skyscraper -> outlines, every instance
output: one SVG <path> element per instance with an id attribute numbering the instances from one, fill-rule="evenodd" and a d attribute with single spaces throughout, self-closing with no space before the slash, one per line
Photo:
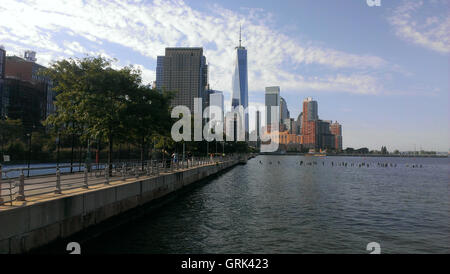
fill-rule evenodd
<path id="1" fill-rule="evenodd" d="M 342 126 L 336 121 L 335 123 L 331 123 L 330 126 L 330 130 L 332 135 L 333 134 L 335 137 L 335 149 L 339 151 L 343 150 L 342 149 Z"/>
<path id="2" fill-rule="evenodd" d="M 282 125 L 282 130 L 288 130 L 290 131 L 292 127 L 291 128 L 290 121 L 290 114 L 287 105 L 286 100 L 282 97 L 280 97 L 280 125 Z"/>
<path id="3" fill-rule="evenodd" d="M 299 135 L 303 134 L 301 132 L 303 117 L 303 112 L 301 112 L 298 116 L 296 121 L 295 124 L 295 134 Z"/>
<path id="4" fill-rule="evenodd" d="M 318 138 L 317 142 L 316 147 L 320 149 L 335 149 L 335 136 L 331 133 L 330 128 L 332 121 L 317 120 L 317 132 Z"/>
<path id="5" fill-rule="evenodd" d="M 290 118 L 290 114 L 287 105 L 286 100 L 282 97 L 280 97 L 280 117 L 281 121 L 283 121 Z"/>
<path id="6" fill-rule="evenodd" d="M 157 56 L 156 76 L 156 89 L 161 90 L 163 85 L 163 74 L 164 60 L 164 56 Z"/>
<path id="7" fill-rule="evenodd" d="M 319 144 L 318 127 L 318 122 L 317 124 L 318 116 L 318 106 L 317 101 L 311 100 L 313 98 L 309 97 L 303 101 L 303 112 L 301 129 L 302 139 L 302 143 L 305 147 L 309 148 L 313 148 L 317 149 Z"/>
<path id="8" fill-rule="evenodd" d="M 221 110 L 221 116 L 219 117 L 212 117 L 214 116 L 211 112 L 210 117 L 215 119 L 218 120 L 224 121 L 224 96 L 222 91 L 212 90 L 208 90 L 209 98 L 209 105 L 210 107 L 215 106 L 220 108 Z"/>
<path id="9" fill-rule="evenodd" d="M 258 143 L 260 141 L 261 131 L 260 132 L 261 128 L 261 113 L 258 109 L 256 112 L 256 134 Z"/>
<path id="10" fill-rule="evenodd" d="M 248 85 L 247 62 L 247 52 L 246 48 L 241 45 L 241 29 L 240 31 L 239 46 L 235 48 L 236 52 L 234 63 L 234 71 L 232 81 L 232 109 L 241 105 L 246 111 L 248 106 Z M 246 133 L 250 132 L 249 131 L 249 117 L 248 113 L 245 113 L 244 121 Z"/>
<path id="11" fill-rule="evenodd" d="M 318 103 L 310 97 L 309 97 L 305 99 L 303 103 L 304 109 L 304 113 L 306 113 L 305 117 L 304 118 L 308 121 L 318 120 Z M 305 106 L 306 104 L 306 108 L 305 110 Z"/>
<path id="12" fill-rule="evenodd" d="M 272 87 L 266 87 L 265 90 L 265 95 L 266 117 L 266 125 L 268 130 L 272 130 L 272 125 L 274 125 L 278 122 L 279 124 L 279 110 L 275 113 L 271 113 L 271 107 L 280 107 L 280 87 L 278 86 L 274 86 Z M 273 115 L 277 115 L 274 118 Z M 278 130 L 278 128 L 277 128 L 273 130 Z"/>
<path id="13" fill-rule="evenodd" d="M 162 77 L 162 88 L 166 90 L 175 92 L 175 96 L 171 102 L 171 106 L 183 105 L 188 107 L 193 114 L 194 112 L 194 98 L 202 98 L 203 102 L 203 109 L 206 104 L 206 88 L 208 79 L 207 78 L 208 71 L 205 56 L 203 56 L 203 48 L 166 48 L 163 60 Z"/>

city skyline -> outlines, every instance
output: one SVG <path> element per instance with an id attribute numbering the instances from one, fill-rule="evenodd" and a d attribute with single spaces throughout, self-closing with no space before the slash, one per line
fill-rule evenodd
<path id="1" fill-rule="evenodd" d="M 303 98 L 312 96 L 321 103 L 321 116 L 330 117 L 344 124 L 344 147 L 367 147 L 378 150 L 384 144 L 390 150 L 398 149 L 404 151 L 418 149 L 448 151 L 448 36 L 449 21 L 438 12 L 445 5 L 445 1 L 421 2 L 401 1 L 394 3 L 383 1 L 381 7 L 368 7 L 364 1 L 340 4 L 308 1 L 302 3 L 286 2 L 276 8 L 267 1 L 261 1 L 258 7 L 238 8 L 236 1 L 199 3 L 192 1 L 145 1 L 141 3 L 125 3 L 117 16 L 95 18 L 95 6 L 102 6 L 105 14 L 115 14 L 118 4 L 99 1 L 77 2 L 59 6 L 43 1 L 38 6 L 28 1 L 5 1 L 0 11 L 0 23 L 7 27 L 0 30 L 0 44 L 4 45 L 8 54 L 21 55 L 27 48 L 37 51 L 38 63 L 46 65 L 53 59 L 91 54 L 100 54 L 118 59 L 117 66 L 135 64 L 143 70 L 145 81 L 155 81 L 156 56 L 162 55 L 166 47 L 177 46 L 204 47 L 209 67 L 211 89 L 224 90 L 225 106 L 231 105 L 231 78 L 233 67 L 233 51 L 239 34 L 235 31 L 242 23 L 244 40 L 248 50 L 249 104 L 264 106 L 264 86 L 280 86 L 292 117 L 297 117 L 300 112 Z M 185 24 L 174 22 L 178 11 L 185 15 Z M 362 23 L 353 26 L 345 17 L 354 17 Z M 408 26 L 409 20 L 418 20 L 422 27 Z M 139 37 L 140 24 L 145 27 L 145 36 Z M 214 7 L 216 11 L 210 15 L 206 12 Z M 132 10 L 138 13 L 130 21 Z M 327 11 L 337 10 L 327 17 Z M 436 16 L 429 16 L 433 10 Z M 293 15 L 294 10 L 300 14 Z"/>

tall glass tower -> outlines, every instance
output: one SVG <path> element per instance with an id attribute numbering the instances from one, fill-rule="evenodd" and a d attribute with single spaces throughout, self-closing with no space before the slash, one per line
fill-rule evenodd
<path id="1" fill-rule="evenodd" d="M 240 28 L 239 46 L 235 48 L 236 52 L 234 63 L 234 69 L 232 81 L 232 109 L 238 106 L 243 106 L 244 110 L 247 110 L 248 104 L 248 84 L 247 61 L 247 52 L 246 48 L 241 45 L 241 30 Z M 245 112 L 244 117 L 245 122 L 246 136 L 248 136 L 249 128 L 249 117 L 248 112 Z"/>

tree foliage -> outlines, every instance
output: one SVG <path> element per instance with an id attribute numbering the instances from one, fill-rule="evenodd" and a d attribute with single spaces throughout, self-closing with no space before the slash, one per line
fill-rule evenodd
<path id="1" fill-rule="evenodd" d="M 108 163 L 112 162 L 112 149 L 115 142 L 133 141 L 141 144 L 142 148 L 153 137 L 155 132 L 164 133 L 169 132 L 170 124 L 169 102 L 170 97 L 150 88 L 142 83 L 141 71 L 131 66 L 118 69 L 112 68 L 112 61 L 101 57 L 88 57 L 81 59 L 68 59 L 55 62 L 43 73 L 53 80 L 56 93 L 56 113 L 48 117 L 46 125 L 53 127 L 56 131 L 66 133 L 76 133 L 87 139 L 105 140 L 108 144 L 109 150 Z"/>

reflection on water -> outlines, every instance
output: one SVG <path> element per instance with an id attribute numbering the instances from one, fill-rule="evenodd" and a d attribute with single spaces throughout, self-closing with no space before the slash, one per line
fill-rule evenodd
<path id="1" fill-rule="evenodd" d="M 380 242 L 382 253 L 450 253 L 449 178 L 448 158 L 377 158 L 337 157 L 317 158 L 298 156 L 259 156 L 249 161 L 247 165 L 237 166 L 219 177 L 184 194 L 158 210 L 82 244 L 85 253 L 367 253 L 366 246 L 369 242 Z M 394 163 L 397 167 L 380 167 L 377 163 Z M 369 163 L 369 167 L 350 166 L 350 163 Z M 348 163 L 347 167 L 336 165 L 340 162 Z M 412 164 L 422 165 L 422 168 L 411 168 Z M 317 165 L 304 165 L 315 160 Z"/>

